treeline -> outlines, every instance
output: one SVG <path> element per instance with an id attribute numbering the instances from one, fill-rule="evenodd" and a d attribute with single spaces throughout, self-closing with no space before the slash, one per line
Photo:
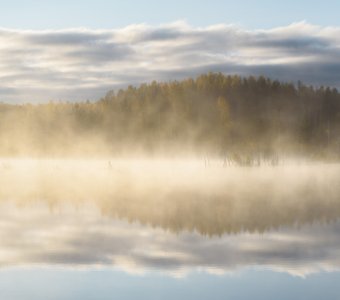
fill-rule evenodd
<path id="1" fill-rule="evenodd" d="M 284 83 L 262 77 L 253 77 L 227 76 L 220 73 L 208 73 L 194 79 L 166 82 L 154 82 L 109 93 L 97 102 L 67 103 L 30 104 L 18 105 L 0 104 L 0 155 L 62 155 L 81 154 L 85 155 L 104 154 L 114 155 L 129 152 L 158 153 L 178 154 L 195 152 L 206 155 L 233 156 L 239 160 L 246 158 L 271 157 L 275 155 L 297 155 L 318 158 L 339 158 L 340 148 L 340 93 L 335 89 L 321 87 L 317 88 L 302 84 Z"/>

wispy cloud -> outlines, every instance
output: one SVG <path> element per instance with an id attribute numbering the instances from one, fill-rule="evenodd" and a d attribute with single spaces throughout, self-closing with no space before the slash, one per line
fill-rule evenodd
<path id="1" fill-rule="evenodd" d="M 244 30 L 233 25 L 223 24 L 200 28 L 190 26 L 182 21 L 158 26 L 150 26 L 143 24 L 131 25 L 122 29 L 105 30 L 75 29 L 52 31 L 35 31 L 0 29 L 0 101 L 13 102 L 60 100 L 78 100 L 95 99 L 105 94 L 107 90 L 154 80 L 180 79 L 189 76 L 195 76 L 203 72 L 214 71 L 244 75 L 263 75 L 287 81 L 303 80 L 307 84 L 340 86 L 339 74 L 340 70 L 340 28 L 315 26 L 304 22 L 296 23 L 284 27 L 267 30 Z"/>

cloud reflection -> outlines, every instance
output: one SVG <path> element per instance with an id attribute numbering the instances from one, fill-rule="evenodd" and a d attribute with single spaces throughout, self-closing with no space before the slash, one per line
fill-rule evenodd
<path id="1" fill-rule="evenodd" d="M 7 267 L 33 265 L 59 265 L 73 268 L 88 267 L 116 267 L 128 272 L 141 273 L 154 270 L 174 276 L 184 276 L 189 272 L 198 270 L 218 274 L 256 266 L 289 273 L 294 275 L 305 276 L 314 272 L 340 270 L 340 256 L 338 250 L 340 246 L 340 222 L 334 222 L 327 224 L 316 223 L 312 225 L 290 228 L 284 227 L 276 231 L 270 231 L 264 234 L 254 233 L 243 233 L 210 238 L 197 233 L 185 231 L 177 234 L 157 228 L 106 218 L 94 207 L 86 206 L 76 208 L 71 206 L 60 207 L 52 213 L 45 204 L 18 207 L 10 203 L 2 203 L 0 215 L 0 266 Z"/>

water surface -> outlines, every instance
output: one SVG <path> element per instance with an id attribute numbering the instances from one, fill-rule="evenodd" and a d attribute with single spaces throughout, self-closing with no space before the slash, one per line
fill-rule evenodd
<path id="1" fill-rule="evenodd" d="M 340 165 L 333 164 L 288 163 L 280 166 L 242 167 L 224 167 L 216 160 L 207 165 L 198 160 L 133 160 L 52 160 L 4 160 L 0 162 L 0 268 L 0 299 L 113 299 L 215 299 L 228 298 L 237 299 L 339 299 L 340 292 L 337 287 L 340 277 L 340 181 Z"/>

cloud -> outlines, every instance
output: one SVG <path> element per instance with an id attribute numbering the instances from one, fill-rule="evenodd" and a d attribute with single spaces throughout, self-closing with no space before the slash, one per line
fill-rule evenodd
<path id="1" fill-rule="evenodd" d="M 104 95 L 107 90 L 155 80 L 169 80 L 180 79 L 190 76 L 196 76 L 203 72 L 218 71 L 229 74 L 252 75 L 264 75 L 276 79 L 292 81 L 302 80 L 308 84 L 340 87 L 340 81 L 338 75 L 340 71 L 340 28 L 315 26 L 305 22 L 295 23 L 288 26 L 266 30 L 247 30 L 231 25 L 222 24 L 205 27 L 192 27 L 182 21 L 176 23 L 154 26 L 143 24 L 135 24 L 124 28 L 108 30 L 94 30 L 82 28 L 77 29 L 36 31 L 0 29 L 0 102 L 42 102 L 50 100 L 77 100 L 96 99 Z"/>

